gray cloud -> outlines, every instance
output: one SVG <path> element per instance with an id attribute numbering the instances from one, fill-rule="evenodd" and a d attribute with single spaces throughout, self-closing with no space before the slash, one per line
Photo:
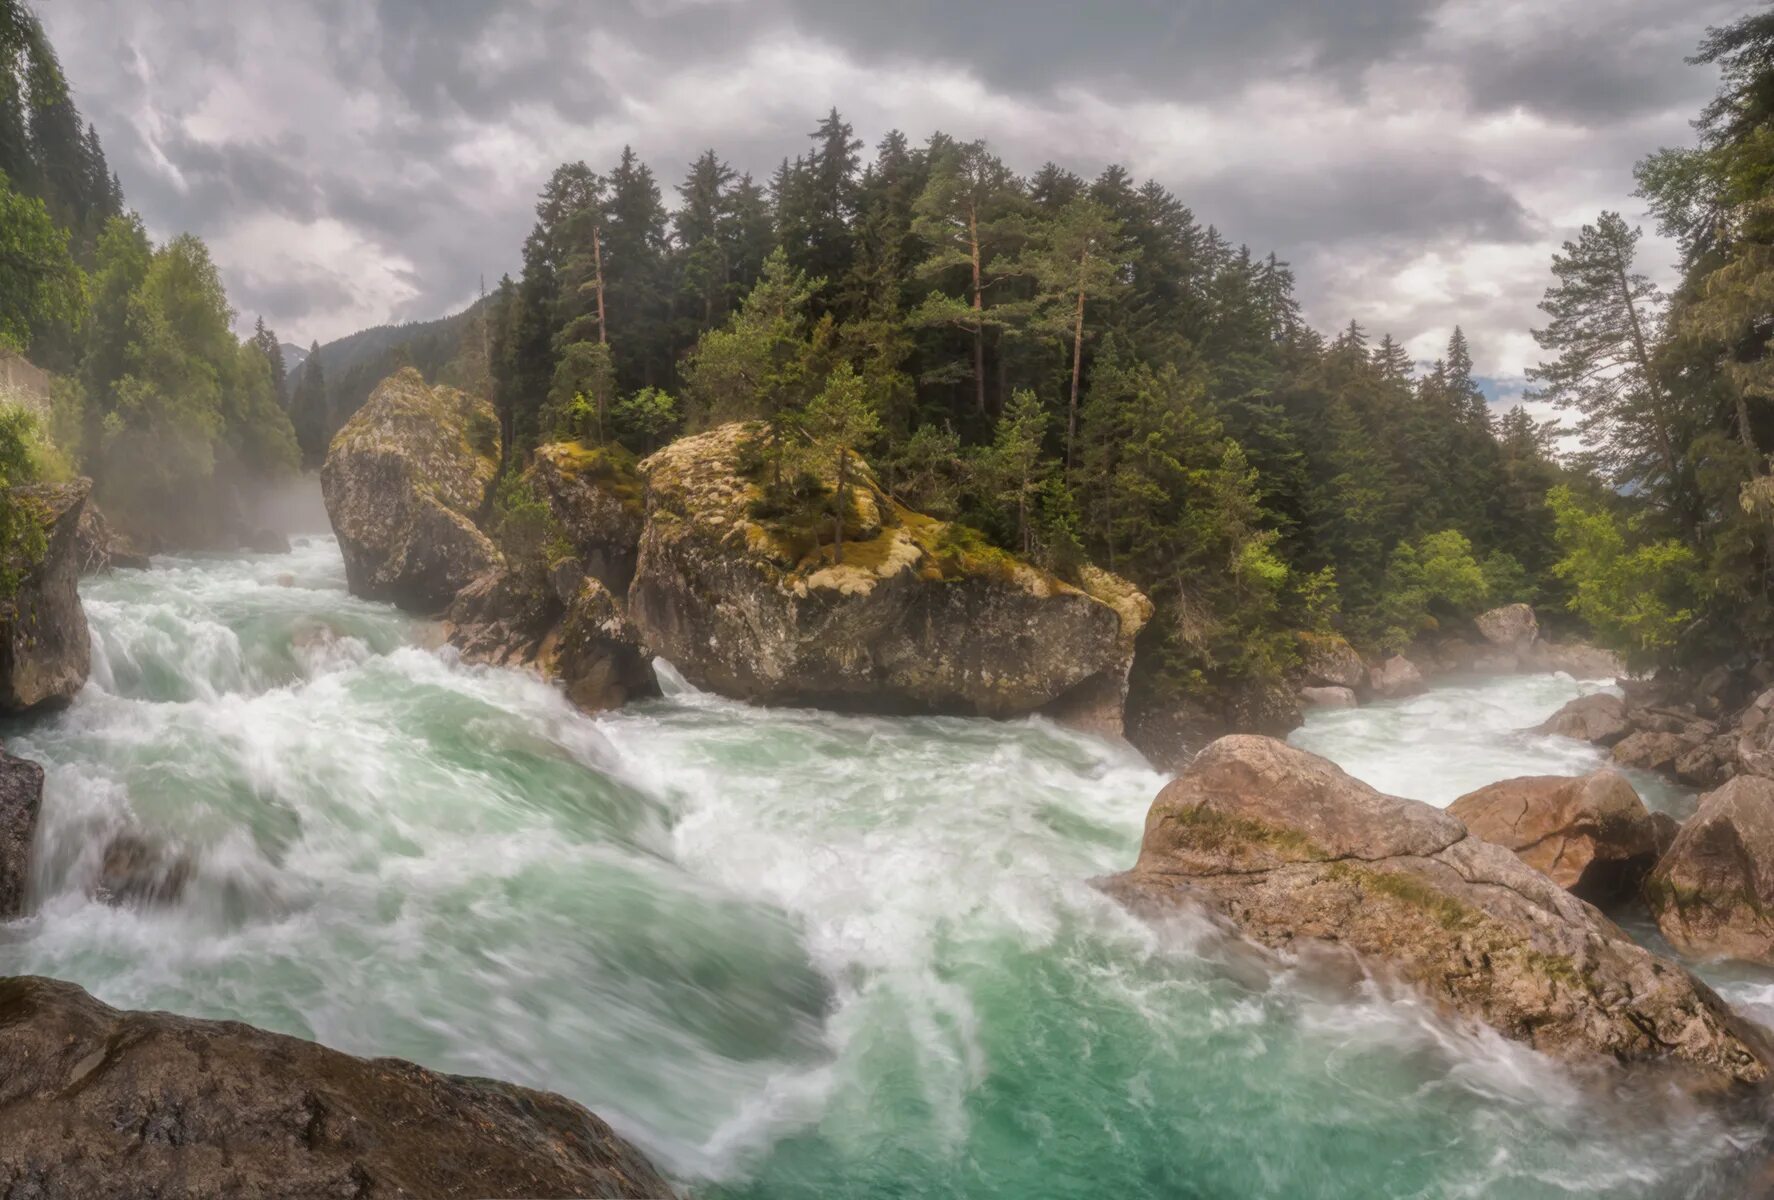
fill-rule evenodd
<path id="1" fill-rule="evenodd" d="M 1682 64 L 1706 25 L 1730 18 L 1729 0 L 1678 6 L 1663 0 L 1195 0 L 1076 5 L 1050 0 L 833 4 L 809 0 L 532 0 L 499 4 L 469 0 L 292 0 L 272 7 L 193 0 L 86 0 L 41 6 L 85 113 L 96 122 L 128 196 L 158 237 L 189 229 L 209 240 L 244 319 L 259 311 L 291 340 L 325 339 L 374 322 L 438 316 L 516 266 L 536 191 L 555 162 L 578 157 L 605 166 L 631 141 L 658 173 L 667 201 L 688 160 L 712 144 L 737 167 L 765 177 L 834 103 L 871 143 L 889 128 L 986 137 L 1021 170 L 1051 158 L 1091 175 L 1112 158 L 1164 183 L 1227 236 L 1294 261 L 1309 317 L 1328 329 L 1351 317 L 1429 345 L 1463 322 L 1484 370 L 1518 372 L 1551 249 L 1602 206 L 1628 208 L 1633 157 L 1688 136 L 1686 121 L 1713 88 L 1711 74 Z"/>

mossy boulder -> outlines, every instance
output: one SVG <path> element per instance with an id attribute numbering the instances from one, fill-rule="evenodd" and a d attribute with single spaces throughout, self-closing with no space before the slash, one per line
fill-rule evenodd
<path id="1" fill-rule="evenodd" d="M 36 522 L 42 536 L 26 547 L 0 547 L 0 554 L 9 555 L 6 574 L 17 581 L 10 595 L 0 594 L 0 716 L 67 705 L 85 683 L 90 669 L 90 644 L 88 626 L 78 592 L 79 572 L 78 529 L 92 485 L 85 479 L 70 483 L 33 485 L 0 492 L 0 503 L 18 506 Z"/>
<path id="2" fill-rule="evenodd" d="M 650 647 L 699 687 L 763 704 L 812 705 L 845 710 L 1013 716 L 1048 710 L 1099 729 L 1116 728 L 1135 636 L 1151 607 L 1131 586 L 1102 571 L 1072 584 L 988 544 L 975 532 L 907 509 L 885 492 L 860 462 L 839 563 L 830 508 L 777 512 L 764 485 L 767 468 L 752 468 L 761 430 L 736 422 L 674 443 L 640 464 L 647 514 L 628 604 L 631 618 Z"/>
<path id="3" fill-rule="evenodd" d="M 527 472 L 532 492 L 546 502 L 559 535 L 558 544 L 550 547 L 549 571 L 565 604 L 577 596 L 579 581 L 587 577 L 597 580 L 615 596 L 625 596 L 632 579 L 644 522 L 643 490 L 634 457 L 620 446 L 590 446 L 580 442 L 558 442 L 539 447 Z"/>
<path id="4" fill-rule="evenodd" d="M 443 1074 L 394 1058 L 365 1059 L 235 1022 L 112 1009 L 71 983 L 31 977 L 0 979 L 0 1105 L 8 1114 L 0 1149 L 0 1175 L 15 1197 L 156 1197 L 160 1200 L 207 1200 L 214 1197 L 276 1197 L 299 1200 L 339 1197 L 671 1197 L 672 1189 L 640 1153 L 594 1114 L 565 1097 L 493 1080 Z"/>
<path id="5" fill-rule="evenodd" d="M 1384 795 L 1318 757 L 1262 736 L 1234 736 L 1208 746 L 1151 805 L 1137 864 L 1102 886 L 1138 912 L 1160 916 L 1184 904 L 1204 904 L 1257 943 L 1284 950 L 1335 944 L 1353 952 L 1371 969 L 1396 976 L 1451 1012 L 1488 1024 L 1504 1035 L 1560 1057 L 1604 1056 L 1624 1063 L 1663 1062 L 1685 1069 L 1701 1087 L 1758 1085 L 1766 1081 L 1774 1055 L 1761 1033 L 1736 1019 L 1713 992 L 1678 966 L 1647 953 L 1592 907 L 1568 893 L 1503 847 L 1481 840 L 1455 817 L 1421 802 Z"/>
<path id="6" fill-rule="evenodd" d="M 489 403 L 451 388 L 428 386 L 416 370 L 406 367 L 385 379 L 333 440 L 321 472 L 322 489 L 330 521 L 338 537 L 351 593 L 426 615 L 442 612 L 459 590 L 498 565 L 501 556 L 475 523 L 498 467 L 497 422 Z"/>
<path id="7" fill-rule="evenodd" d="M 11 755 L 0 747 L 0 922 L 25 914 L 30 880 L 31 851 L 41 807 L 44 771 L 37 763 Z"/>

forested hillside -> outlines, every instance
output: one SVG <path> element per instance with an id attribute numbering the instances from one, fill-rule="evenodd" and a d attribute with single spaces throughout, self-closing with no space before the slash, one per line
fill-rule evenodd
<path id="1" fill-rule="evenodd" d="M 255 339 L 237 340 L 221 279 L 203 241 L 185 234 L 155 247 L 136 214 L 124 211 L 121 188 L 107 166 L 96 130 L 83 122 L 40 24 L 20 0 L 0 0 L 0 341 L 58 374 L 48 430 L 15 413 L 0 428 L 0 485 L 77 471 L 94 477 L 98 499 L 124 527 L 153 544 L 204 546 L 227 544 L 241 533 L 240 489 L 296 467 L 294 433 L 277 397 L 282 364 L 275 336 L 261 325 Z"/>
<path id="2" fill-rule="evenodd" d="M 1519 408 L 1496 420 L 1481 394 L 1466 339 L 1454 328 L 1438 361 L 1419 368 L 1391 334 L 1349 325 L 1328 338 L 1302 322 L 1287 263 L 1230 243 L 1161 185 L 1112 165 L 1090 180 L 1051 164 L 1025 178 L 980 143 L 936 133 L 920 145 L 894 131 L 869 154 L 835 110 L 811 132 L 807 152 L 781 165 L 767 186 L 734 171 L 711 149 L 690 167 L 668 212 L 658 181 L 632 148 L 605 174 L 568 162 L 543 187 L 520 278 L 502 280 L 491 319 L 493 387 L 513 464 L 540 441 L 572 435 L 647 452 L 677 433 L 740 417 L 766 421 L 774 506 L 820 511 L 834 502 L 804 469 L 806 449 L 851 443 L 907 506 L 965 522 L 1065 576 L 1088 558 L 1133 578 L 1160 606 L 1145 654 L 1157 687 L 1236 694 L 1280 676 L 1295 660 L 1297 631 L 1343 632 L 1368 649 L 1391 648 L 1497 602 L 1563 600 L 1548 488 L 1566 478 L 1579 495 L 1597 490 L 1553 461 L 1550 433 Z"/>

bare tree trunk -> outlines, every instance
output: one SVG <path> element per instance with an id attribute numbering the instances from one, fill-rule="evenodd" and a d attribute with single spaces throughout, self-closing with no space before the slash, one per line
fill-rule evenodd
<path id="1" fill-rule="evenodd" d="M 593 234 L 594 258 L 599 339 L 600 344 L 607 344 L 605 296 L 605 284 L 601 258 L 601 241 L 600 230 L 594 225 Z"/>
<path id="2" fill-rule="evenodd" d="M 1083 268 L 1088 259 L 1088 250 L 1080 261 L 1080 284 L 1076 305 L 1066 448 L 1066 465 L 1068 472 L 1074 467 L 1074 447 L 1077 427 L 1081 371 L 1081 352 L 1085 310 L 1086 295 L 1083 283 Z"/>
<path id="3" fill-rule="evenodd" d="M 974 373 L 976 384 L 976 408 L 983 418 L 987 413 L 984 347 L 983 338 L 983 303 L 982 260 L 977 219 L 977 208 L 970 204 L 968 213 L 970 252 L 972 277 L 971 304 L 974 315 L 973 327 L 974 349 Z"/>

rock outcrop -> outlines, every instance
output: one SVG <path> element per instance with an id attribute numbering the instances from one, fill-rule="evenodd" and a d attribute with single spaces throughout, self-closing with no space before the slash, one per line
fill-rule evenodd
<path id="1" fill-rule="evenodd" d="M 10 755 L 0 747 L 0 922 L 24 915 L 29 890 L 31 849 L 41 805 L 44 771 L 37 763 Z"/>
<path id="2" fill-rule="evenodd" d="M 441 613 L 463 587 L 500 565 L 500 554 L 475 523 L 497 469 L 497 421 L 488 403 L 452 389 L 428 387 L 417 371 L 407 367 L 385 379 L 332 441 L 321 475 L 323 498 L 345 562 L 348 585 L 354 594 L 425 614 Z"/>
<path id="3" fill-rule="evenodd" d="M 77 527 L 76 553 L 79 573 L 84 576 L 116 568 L 147 569 L 150 565 L 149 556 L 138 549 L 125 537 L 113 528 L 98 505 L 89 500 L 82 512 Z"/>
<path id="4" fill-rule="evenodd" d="M 0 1138 L 0 1175 L 12 1197 L 156 1197 L 160 1200 L 201 1200 L 229 1195 L 290 1199 L 379 1196 L 452 1198 L 557 1196 L 670 1197 L 672 1189 L 644 1158 L 591 1112 L 560 1096 L 485 1079 L 446 1075 L 395 1059 L 361 1059 L 309 1042 L 239 1024 L 109 1008 L 71 983 L 19 976 L 0 980 L 0 1106 L 7 1113 L 5 1138 Z"/>
<path id="5" fill-rule="evenodd" d="M 597 578 L 587 578 L 567 611 L 552 658 L 551 671 L 575 705 L 588 713 L 617 708 L 631 700 L 655 697 L 660 694 L 650 654 L 627 616 L 623 606 Z"/>
<path id="6" fill-rule="evenodd" d="M 641 463 L 647 511 L 628 612 L 647 644 L 699 687 L 762 704 L 814 705 L 843 710 L 1013 716 L 1064 706 L 1074 688 L 1092 697 L 1117 693 L 1127 679 L 1134 636 L 1150 607 L 1124 582 L 1100 597 L 989 546 L 968 531 L 908 510 L 883 492 L 859 463 L 841 564 L 835 561 L 828 515 L 812 519 L 771 517 L 763 490 L 743 464 L 757 428 L 734 423 L 676 442 Z"/>
<path id="7" fill-rule="evenodd" d="M 0 598 L 0 716 L 66 705 L 85 683 L 90 667 L 89 631 L 78 593 L 79 561 L 77 547 L 79 522 L 92 485 L 87 480 L 73 483 L 19 487 L 0 496 L 0 501 L 21 507 L 40 523 L 44 535 L 41 554 L 8 564 L 20 580 L 11 598 Z"/>
<path id="8" fill-rule="evenodd" d="M 1383 795 L 1322 759 L 1265 737 L 1225 737 L 1203 751 L 1151 806 L 1136 867 L 1102 885 L 1137 911 L 1161 914 L 1190 901 L 1207 904 L 1254 941 L 1279 949 L 1333 943 L 1354 952 L 1373 968 L 1395 974 L 1447 1007 L 1557 1057 L 1600 1055 L 1625 1063 L 1662 1061 L 1683 1067 L 1702 1085 L 1757 1085 L 1766 1080 L 1774 1054 L 1758 1031 L 1738 1021 L 1704 984 L 1635 945 L 1614 924 L 1500 847 L 1473 836 L 1457 818 L 1420 802 Z"/>
<path id="9" fill-rule="evenodd" d="M 1658 826 L 1629 782 L 1615 771 L 1605 770 L 1580 777 L 1540 776 L 1503 780 L 1458 798 L 1446 811 L 1463 822 L 1473 835 L 1509 849 L 1530 866 L 1575 895 L 1596 904 L 1608 904 L 1634 894 L 1656 861 L 1660 850 Z"/>
<path id="10" fill-rule="evenodd" d="M 631 459 L 618 447 L 589 447 L 577 442 L 557 442 L 539 447 L 527 472 L 532 489 L 546 502 L 562 536 L 566 553 L 549 565 L 563 604 L 572 602 L 581 578 L 597 579 L 613 596 L 625 597 L 633 577 L 645 515 L 641 485 Z"/>
<path id="11" fill-rule="evenodd" d="M 1696 812 L 1683 825 L 1648 880 L 1644 891 L 1661 933 L 1682 953 L 1697 957 L 1724 958 L 1774 965 L 1774 780 L 1743 775 L 1701 798 Z"/>

